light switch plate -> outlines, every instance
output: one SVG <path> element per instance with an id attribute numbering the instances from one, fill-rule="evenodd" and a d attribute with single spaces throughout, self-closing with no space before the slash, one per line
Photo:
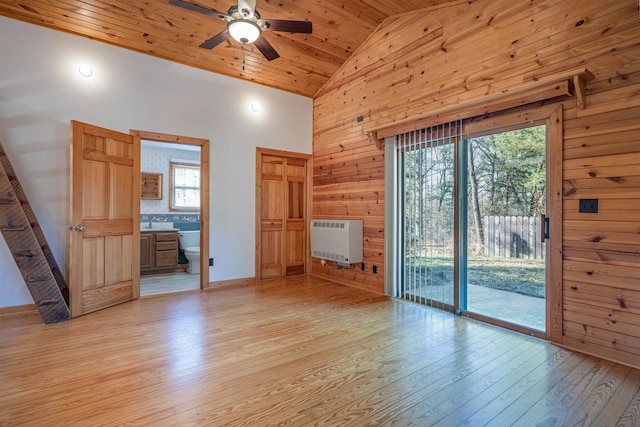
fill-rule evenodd
<path id="1" fill-rule="evenodd" d="M 579 202 L 579 212 L 582 213 L 598 213 L 598 199 L 580 199 Z"/>

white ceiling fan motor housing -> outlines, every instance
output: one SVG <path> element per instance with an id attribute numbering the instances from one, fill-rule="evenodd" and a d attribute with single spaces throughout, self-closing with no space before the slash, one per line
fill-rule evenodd
<path id="1" fill-rule="evenodd" d="M 242 15 L 245 19 L 250 19 L 254 17 L 254 13 L 256 4 L 256 0 L 238 0 L 238 10 Z"/>

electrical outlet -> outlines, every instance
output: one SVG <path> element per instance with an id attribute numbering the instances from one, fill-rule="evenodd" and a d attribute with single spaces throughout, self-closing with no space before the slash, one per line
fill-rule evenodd
<path id="1" fill-rule="evenodd" d="M 364 262 L 362 263 L 361 264 L 361 270 L 364 271 L 365 270 L 365 266 Z"/>
<path id="2" fill-rule="evenodd" d="M 214 258 L 209 258 L 209 266 L 213 266 L 214 264 Z"/>
<path id="3" fill-rule="evenodd" d="M 377 274 L 377 266 L 375 265 L 373 265 L 372 270 L 373 274 Z"/>

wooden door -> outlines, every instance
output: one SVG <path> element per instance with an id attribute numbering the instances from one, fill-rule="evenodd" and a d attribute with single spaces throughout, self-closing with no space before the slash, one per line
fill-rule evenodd
<path id="1" fill-rule="evenodd" d="M 259 237 L 261 241 L 261 279 L 280 277 L 285 276 L 285 264 L 283 255 L 285 231 L 284 217 L 285 211 L 285 158 L 262 154 L 262 168 L 261 172 L 262 182 L 260 218 L 261 224 L 261 233 Z"/>
<path id="2" fill-rule="evenodd" d="M 285 184 L 286 215 L 285 248 L 285 275 L 288 276 L 301 274 L 305 273 L 305 252 L 306 247 L 305 228 L 305 198 L 306 160 L 295 158 L 285 158 L 286 169 Z"/>
<path id="3" fill-rule="evenodd" d="M 257 225 L 256 276 L 259 280 L 301 274 L 305 274 L 308 235 L 307 212 L 307 167 L 308 155 L 262 149 L 258 149 L 257 157 Z"/>
<path id="4" fill-rule="evenodd" d="M 139 140 L 133 136 L 74 121 L 72 125 L 71 196 L 71 221 L 69 286 L 71 312 L 74 317 L 137 298 L 139 294 L 139 247 L 140 243 L 139 228 L 134 222 L 139 216 L 139 161 L 140 157 Z"/>

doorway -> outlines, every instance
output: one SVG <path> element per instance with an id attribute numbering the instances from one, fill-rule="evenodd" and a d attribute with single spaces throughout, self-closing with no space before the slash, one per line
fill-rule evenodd
<path id="1" fill-rule="evenodd" d="M 204 288 L 208 287 L 209 267 L 209 140 L 139 131 L 132 131 L 141 141 L 140 257 L 141 276 L 140 283 L 141 296 Z"/>
<path id="2" fill-rule="evenodd" d="M 461 251 L 460 259 L 462 275 L 461 280 L 462 310 L 544 333 L 546 329 L 546 246 L 547 222 L 545 218 L 546 210 L 546 128 L 544 124 L 464 138 L 461 142 L 461 155 L 466 158 L 461 167 L 462 205 L 466 205 L 466 211 L 461 220 L 467 224 L 461 228 L 461 238 L 466 251 Z"/>
<path id="3" fill-rule="evenodd" d="M 390 256 L 394 296 L 411 301 L 429 305 L 540 337 L 556 340 L 562 325 L 561 295 L 562 175 L 562 107 L 548 106 L 529 111 L 454 122 L 414 131 L 387 139 L 388 183 L 394 195 L 390 225 L 392 245 Z"/>

